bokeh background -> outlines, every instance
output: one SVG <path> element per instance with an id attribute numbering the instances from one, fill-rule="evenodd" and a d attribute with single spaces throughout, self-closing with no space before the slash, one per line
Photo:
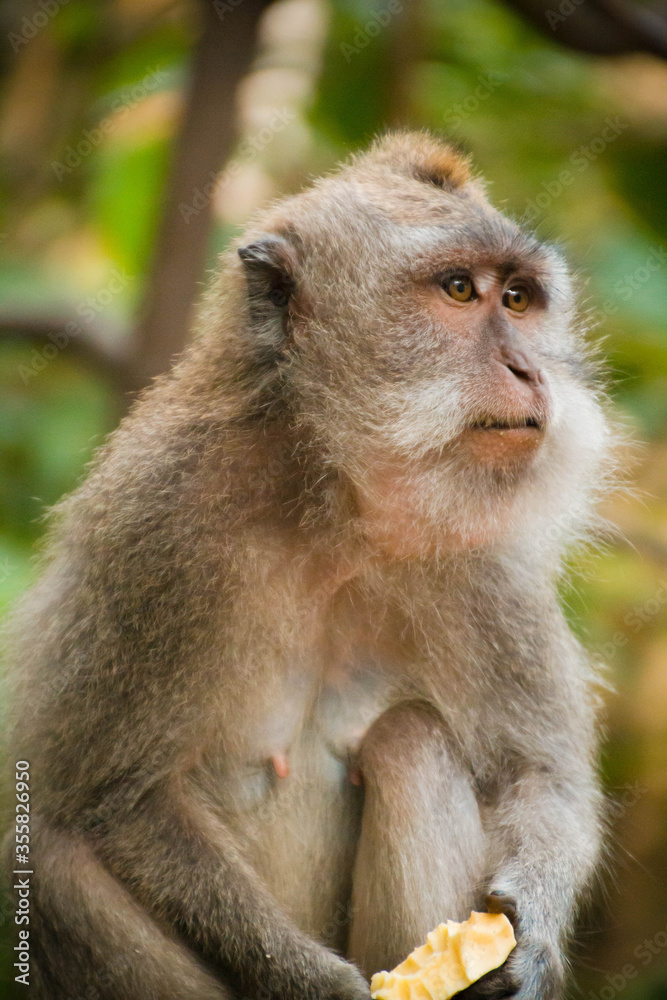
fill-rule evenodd
<path id="1" fill-rule="evenodd" d="M 77 483 L 93 450 L 117 423 L 137 391 L 184 345 L 195 302 L 220 251 L 254 210 L 278 194 L 291 192 L 388 126 L 428 127 L 455 139 L 472 152 L 497 204 L 549 240 L 559 240 L 580 278 L 582 305 L 597 336 L 604 336 L 613 397 L 639 447 L 631 469 L 632 489 L 614 496 L 604 512 L 619 530 L 598 553 L 578 553 L 562 597 L 578 633 L 607 669 L 607 736 L 601 767 L 610 802 L 609 870 L 575 937 L 573 995 L 592 1000 L 665 1000 L 667 996 L 667 431 L 667 198 L 667 23 L 657 7 L 620 0 L 515 0 L 281 0 L 271 3 L 254 0 L 2 0 L 0 15 L 0 613 L 32 581 L 45 510 Z M 0 935 L 4 939 L 0 991 L 10 999 L 26 993 L 14 984 L 9 945 L 13 914 L 5 894 L 0 897 Z"/>

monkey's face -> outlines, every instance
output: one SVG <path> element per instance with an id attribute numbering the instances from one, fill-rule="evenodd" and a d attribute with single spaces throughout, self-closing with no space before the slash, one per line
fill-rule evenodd
<path id="1" fill-rule="evenodd" d="M 446 452 L 458 452 L 466 462 L 488 468 L 489 473 L 517 473 L 533 461 L 544 440 L 552 411 L 552 400 L 548 376 L 536 346 L 544 320 L 547 298 L 543 273 L 537 278 L 535 267 L 501 253 L 495 261 L 491 254 L 475 262 L 467 252 L 451 255 L 451 250 L 442 254 L 450 260 L 442 274 L 436 273 L 432 282 L 426 282 L 424 302 L 417 305 L 426 313 L 429 323 L 441 328 L 444 352 L 450 372 L 457 371 L 464 390 L 457 408 L 460 419 L 460 431 L 443 446 Z"/>
<path id="2" fill-rule="evenodd" d="M 287 263 L 290 287 L 274 276 L 289 303 L 289 342 L 285 352 L 286 377 L 295 410 L 329 461 L 352 484 L 363 528 L 371 541 L 395 554 L 410 556 L 446 549 L 490 544 L 541 524 L 541 532 L 562 512 L 557 498 L 567 499 L 562 532 L 567 535 L 568 518 L 580 519 L 588 482 L 597 472 L 606 439 L 605 427 L 590 379 L 584 344 L 573 330 L 574 298 L 566 268 L 560 256 L 491 208 L 478 182 L 452 183 L 452 152 L 447 150 L 450 181 L 438 186 L 432 176 L 369 157 L 290 203 Z"/>

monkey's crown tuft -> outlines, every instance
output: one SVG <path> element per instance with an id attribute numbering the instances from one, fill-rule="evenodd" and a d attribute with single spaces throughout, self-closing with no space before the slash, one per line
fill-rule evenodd
<path id="1" fill-rule="evenodd" d="M 393 132 L 377 138 L 366 155 L 371 162 L 389 166 L 395 172 L 400 172 L 421 181 L 446 189 L 455 189 L 461 187 L 470 180 L 470 167 L 469 158 L 450 144 L 439 140 L 427 132 Z"/>

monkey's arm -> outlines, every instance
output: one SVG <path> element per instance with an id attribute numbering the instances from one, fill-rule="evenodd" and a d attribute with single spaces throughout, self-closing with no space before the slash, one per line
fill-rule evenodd
<path id="1" fill-rule="evenodd" d="M 94 831 L 96 847 L 110 869 L 131 889 L 136 898 L 163 923 L 174 928 L 199 955 L 214 964 L 240 995 L 249 998 L 279 997 L 283 1000 L 367 1000 L 369 987 L 357 969 L 300 931 L 281 909 L 243 858 L 231 833 L 191 793 L 184 783 L 174 782 L 154 790 L 140 805 L 122 818 L 116 817 L 112 831 Z"/>
<path id="2" fill-rule="evenodd" d="M 536 768 L 525 771 L 504 793 L 498 805 L 495 818 L 495 844 L 499 845 L 502 857 L 492 877 L 486 902 L 489 909 L 506 913 L 515 924 L 519 946 L 504 970 L 494 974 L 497 980 L 507 977 L 519 985 L 517 999 L 560 997 L 563 979 L 563 963 L 560 950 L 572 921 L 578 894 L 590 879 L 599 849 L 598 808 L 599 793 L 593 775 L 578 762 L 568 771 L 561 763 L 556 769 Z M 470 996 L 492 996 L 481 982 L 478 994 L 472 986 Z"/>
<path id="3" fill-rule="evenodd" d="M 592 776 L 555 774 L 544 771 L 532 771 L 523 775 L 505 792 L 496 815 L 497 830 L 508 854 L 496 871 L 490 889 L 513 895 L 517 904 L 519 925 L 525 924 L 533 934 L 556 940 L 570 925 L 578 893 L 588 881 L 595 865 L 599 847 L 598 810 L 599 792 Z"/>

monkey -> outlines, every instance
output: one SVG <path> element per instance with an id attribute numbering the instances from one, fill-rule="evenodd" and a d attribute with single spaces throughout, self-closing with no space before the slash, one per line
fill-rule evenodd
<path id="1" fill-rule="evenodd" d="M 31 991 L 40 1000 L 87 995 L 110 1000 L 245 998 L 249 1000 L 369 1000 L 369 976 L 398 963 L 443 919 L 464 920 L 474 908 L 506 913 L 516 929 L 517 946 L 505 964 L 465 990 L 461 997 L 558 1000 L 563 993 L 573 921 L 594 880 L 600 854 L 603 800 L 597 775 L 599 671 L 566 624 L 557 589 L 568 547 L 595 532 L 597 503 L 613 481 L 614 432 L 599 362 L 583 327 L 572 277 L 560 252 L 494 208 L 467 155 L 429 132 L 389 132 L 329 175 L 262 211 L 228 250 L 205 298 L 193 339 L 170 372 L 157 378 L 99 450 L 85 481 L 53 510 L 40 578 L 16 611 L 13 628 L 13 755 L 30 773 Z"/>

